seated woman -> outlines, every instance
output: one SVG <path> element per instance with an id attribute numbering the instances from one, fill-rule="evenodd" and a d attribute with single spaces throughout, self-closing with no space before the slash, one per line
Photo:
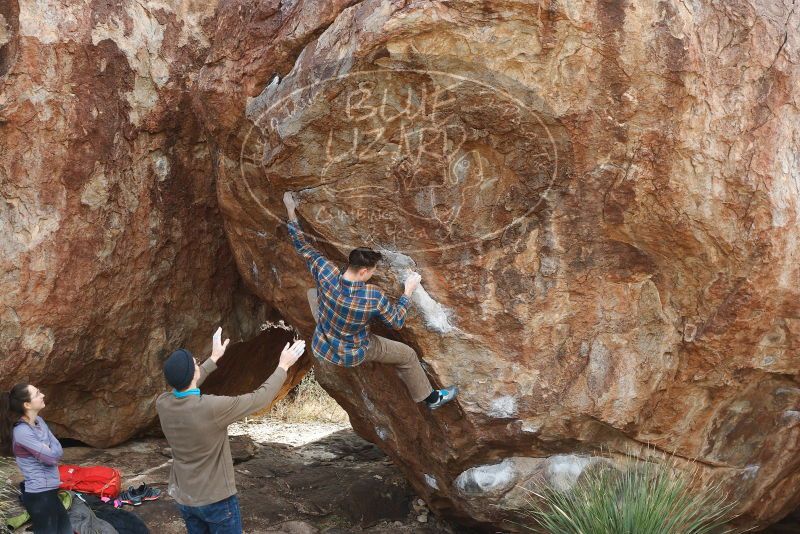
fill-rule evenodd
<path id="1" fill-rule="evenodd" d="M 57 495 L 60 482 L 58 463 L 63 454 L 63 449 L 44 421 L 38 414 L 45 406 L 44 394 L 33 385 L 17 384 L 7 393 L 0 393 L 0 451 L 5 457 L 13 454 L 25 480 L 25 487 L 22 497 L 24 506 L 32 518 L 34 534 L 73 534 L 68 514 Z"/>

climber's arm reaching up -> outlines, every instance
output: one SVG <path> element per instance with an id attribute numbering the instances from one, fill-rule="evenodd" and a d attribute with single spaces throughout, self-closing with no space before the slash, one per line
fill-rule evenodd
<path id="1" fill-rule="evenodd" d="M 309 269 L 317 282 L 332 279 L 339 274 L 339 269 L 311 245 L 307 240 L 297 218 L 296 213 L 297 203 L 291 191 L 284 194 L 283 200 L 286 207 L 289 220 L 288 225 L 288 229 L 293 245 L 299 254 L 304 258 Z"/>

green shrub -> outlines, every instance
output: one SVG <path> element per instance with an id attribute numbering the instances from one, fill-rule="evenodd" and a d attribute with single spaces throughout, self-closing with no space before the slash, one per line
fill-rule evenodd
<path id="1" fill-rule="evenodd" d="M 534 524 L 526 527 L 529 531 L 557 534 L 714 534 L 735 532 L 726 526 L 735 516 L 732 511 L 736 503 L 728 500 L 718 483 L 707 485 L 697 492 L 691 488 L 695 476 L 666 464 L 658 464 L 637 460 L 623 471 L 608 467 L 584 472 L 571 490 L 563 492 L 539 483 L 523 515 L 532 519 Z"/>

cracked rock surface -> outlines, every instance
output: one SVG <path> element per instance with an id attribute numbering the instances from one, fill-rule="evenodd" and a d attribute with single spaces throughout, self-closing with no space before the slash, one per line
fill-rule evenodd
<path id="1" fill-rule="evenodd" d="M 743 524 L 764 526 L 800 505 L 797 447 L 800 397 L 798 262 L 800 8 L 780 0 L 623 2 L 409 1 L 122 1 L 13 0 L 0 4 L 0 273 L 0 375 L 3 387 L 26 375 L 53 399 L 47 415 L 58 433 L 100 446 L 119 442 L 154 423 L 153 400 L 164 387 L 159 365 L 168 348 L 183 344 L 202 355 L 214 326 L 221 321 L 242 352 L 263 362 L 244 375 L 221 374 L 220 391 L 241 391 L 270 371 L 276 354 L 256 349 L 260 324 L 283 317 L 308 337 L 314 325 L 304 297 L 311 280 L 290 245 L 281 221 L 283 191 L 297 191 L 304 227 L 328 256 L 340 263 L 352 246 L 369 245 L 387 252 L 377 283 L 398 295 L 405 267 L 420 270 L 424 279 L 406 327 L 394 336 L 417 349 L 435 385 L 460 385 L 459 402 L 433 413 L 413 404 L 396 375 L 372 364 L 348 371 L 319 366 L 315 375 L 350 414 L 355 430 L 388 453 L 433 511 L 481 528 L 510 529 L 521 488 L 540 476 L 567 487 L 583 469 L 600 461 L 619 462 L 625 455 L 698 460 L 701 478 L 719 480 L 740 503 Z"/>
<path id="2" fill-rule="evenodd" d="M 241 1 L 226 6 L 198 85 L 205 121 L 213 126 L 220 205 L 240 272 L 253 290 L 309 335 L 314 325 L 303 296 L 312 281 L 291 248 L 281 221 L 283 191 L 297 191 L 304 228 L 330 258 L 341 263 L 352 246 L 371 245 L 388 253 L 377 283 L 399 295 L 403 266 L 421 271 L 425 293 L 417 295 L 408 325 L 394 336 L 416 348 L 435 384 L 461 386 L 459 402 L 433 413 L 413 404 L 397 376 L 383 368 L 367 364 L 351 371 L 319 366 L 315 375 L 350 414 L 355 430 L 387 451 L 433 508 L 469 524 L 509 528 L 523 488 L 540 476 L 567 488 L 587 466 L 624 457 L 698 459 L 702 479 L 719 479 L 739 502 L 745 523 L 763 525 L 784 515 L 798 504 L 798 321 L 797 213 L 800 188 L 798 73 L 800 10 L 784 2 L 529 2 L 392 2 L 379 0 L 319 5 L 300 15 L 285 7 L 270 13 Z M 298 44 L 294 62 L 285 62 L 286 39 Z"/>
<path id="3" fill-rule="evenodd" d="M 211 148 L 189 97 L 193 81 L 209 49 L 216 2 L 150 1 L 94 2 L 87 0 L 5 0 L 0 3 L 0 313 L 0 386 L 6 390 L 19 380 L 38 385 L 48 397 L 47 421 L 59 435 L 103 447 L 119 443 L 156 424 L 155 399 L 166 387 L 160 370 L 164 356 L 183 345 L 202 359 L 209 355 L 211 333 L 221 324 L 234 345 L 255 339 L 263 321 L 276 318 L 274 310 L 244 287 L 226 240 L 215 191 Z M 278 353 L 245 354 L 259 359 L 251 365 L 252 376 L 237 380 L 240 387 L 265 378 Z M 235 382 L 220 390 L 235 391 Z"/>

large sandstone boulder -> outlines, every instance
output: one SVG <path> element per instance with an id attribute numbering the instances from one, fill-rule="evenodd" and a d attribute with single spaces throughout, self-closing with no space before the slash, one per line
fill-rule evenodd
<path id="1" fill-rule="evenodd" d="M 413 403 L 396 375 L 385 367 L 366 365 L 350 371 L 319 366 L 317 376 L 349 413 L 357 431 L 387 451 L 434 509 L 472 524 L 507 528 L 527 484 L 539 477 L 567 486 L 600 455 L 697 460 L 703 478 L 720 480 L 738 501 L 746 522 L 763 526 L 800 504 L 800 457 L 797 450 L 800 394 L 797 215 L 800 196 L 799 11 L 780 1 L 704 2 L 396 2 L 369 0 L 360 2 L 230 2 L 219 8 L 211 50 L 198 79 L 196 101 L 213 140 L 219 199 L 234 257 L 249 287 L 309 336 L 313 325 L 303 294 L 312 281 L 287 240 L 280 197 L 287 189 L 298 192 L 304 227 L 328 256 L 341 261 L 351 246 L 371 245 L 388 253 L 378 283 L 399 294 L 404 268 L 415 267 L 424 277 L 407 327 L 395 336 L 416 348 L 435 384 L 461 386 L 459 402 L 433 414 Z"/>
<path id="2" fill-rule="evenodd" d="M 216 2 L 160 1 L 93 2 L 86 0 L 5 0 L 0 3 L 0 281 L 0 387 L 7 389 L 16 381 L 29 380 L 47 394 L 48 408 L 43 414 L 58 434 L 102 447 L 120 442 L 155 423 L 154 399 L 165 387 L 161 372 L 163 355 L 183 344 L 202 357 L 209 355 L 211 332 L 221 323 L 234 343 L 256 337 L 264 320 L 278 318 L 270 308 L 243 287 L 226 240 L 216 199 L 211 149 L 189 98 L 194 77 L 208 50 Z M 254 356 L 274 365 L 275 350 L 265 355 L 262 351 Z M 238 355 L 234 344 L 231 360 L 254 354 L 249 349 Z M 258 370 L 262 380 L 268 371 L 260 362 L 249 370 Z"/>
<path id="3" fill-rule="evenodd" d="M 174 346 L 185 345 L 203 356 L 213 327 L 221 322 L 235 342 L 210 391 L 244 391 L 270 372 L 279 346 L 292 332 L 259 333 L 261 325 L 285 317 L 308 337 L 313 325 L 304 294 L 311 281 L 287 241 L 280 198 L 286 189 L 298 192 L 304 226 L 328 255 L 339 261 L 356 244 L 380 247 L 388 258 L 377 281 L 398 294 L 407 267 L 424 276 L 407 328 L 394 335 L 417 349 L 435 383 L 461 385 L 459 402 L 433 414 L 413 404 L 394 372 L 376 365 L 346 371 L 319 366 L 317 376 L 350 414 L 357 431 L 386 450 L 435 510 L 474 525 L 508 528 L 527 484 L 538 477 L 567 488 L 584 469 L 626 453 L 651 458 L 698 459 L 703 478 L 720 480 L 739 501 L 746 523 L 766 525 L 799 504 L 798 408 L 797 201 L 800 188 L 798 70 L 800 11 L 781 2 L 426 2 L 280 0 L 168 1 L 13 0 L 0 3 L 0 289 L 0 388 L 22 379 L 40 384 L 50 400 L 46 416 L 60 435 L 102 446 L 122 441 L 154 423 L 153 399 L 163 388 L 160 360 Z"/>

